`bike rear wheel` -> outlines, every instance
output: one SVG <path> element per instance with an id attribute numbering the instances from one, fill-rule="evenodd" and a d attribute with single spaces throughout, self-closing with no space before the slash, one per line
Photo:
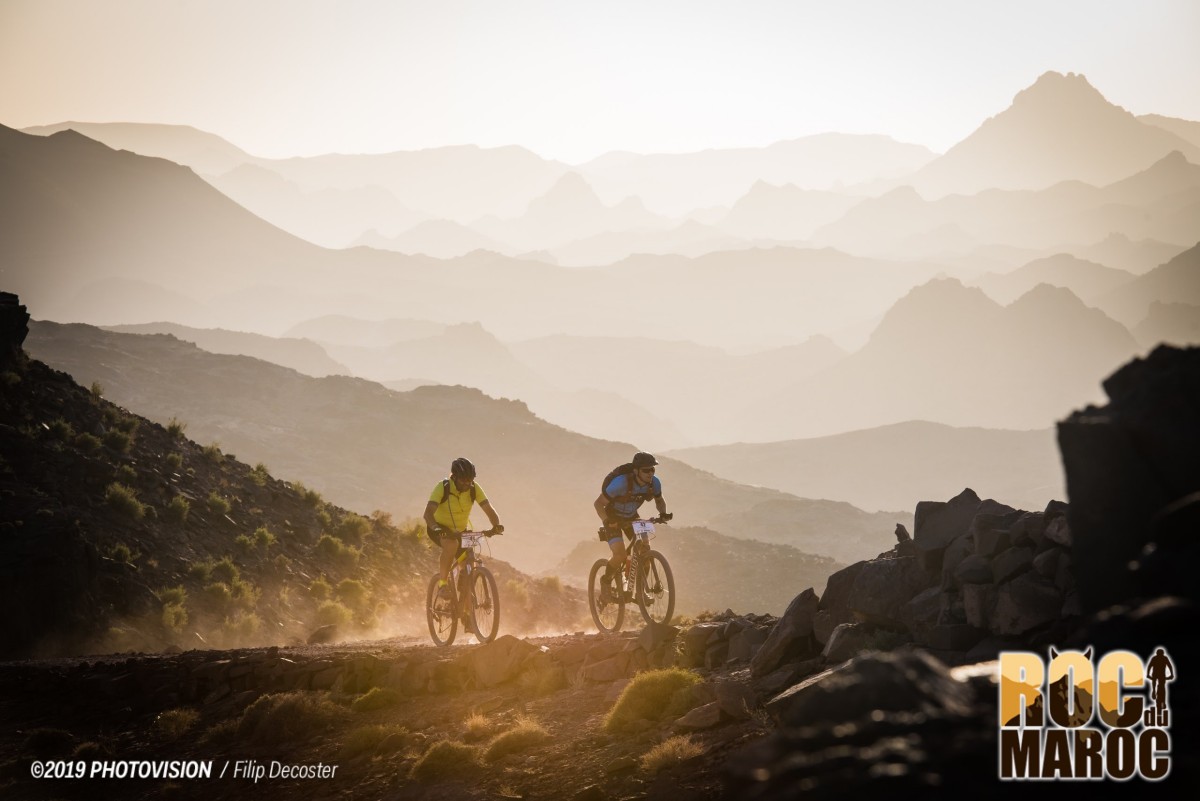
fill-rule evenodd
<path id="1" fill-rule="evenodd" d="M 594 563 L 589 574 L 588 589 L 589 605 L 594 622 L 602 633 L 612 633 L 620 630 L 624 618 L 625 606 L 619 595 L 620 589 L 620 575 L 614 577 L 614 589 L 618 594 L 617 599 L 610 601 L 601 599 L 601 582 L 608 566 L 608 560 L 600 559 Z"/>
<path id="2" fill-rule="evenodd" d="M 456 636 L 458 623 L 456 612 L 457 603 L 451 585 L 451 596 L 450 600 L 438 599 L 438 583 L 441 576 L 435 575 L 430 581 L 427 593 L 427 601 L 426 606 L 428 627 L 431 637 L 437 646 L 447 646 L 452 644 Z"/>
<path id="3" fill-rule="evenodd" d="M 477 567 L 473 573 L 471 592 L 472 619 L 476 635 L 481 643 L 491 643 L 497 635 L 500 618 L 500 607 L 496 580 L 486 567 Z"/>
<path id="4" fill-rule="evenodd" d="M 650 551 L 640 565 L 636 585 L 635 599 L 643 617 L 647 623 L 668 624 L 672 617 L 675 604 L 675 586 L 671 568 L 663 556 L 658 551 Z"/>

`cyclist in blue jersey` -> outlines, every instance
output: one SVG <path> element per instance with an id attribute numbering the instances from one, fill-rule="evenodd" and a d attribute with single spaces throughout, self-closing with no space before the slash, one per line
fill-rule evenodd
<path id="1" fill-rule="evenodd" d="M 639 508 L 646 500 L 653 499 L 660 517 L 664 522 L 672 517 L 667 511 L 660 480 L 655 474 L 658 462 L 652 454 L 638 451 L 629 464 L 617 469 L 609 478 L 593 505 L 603 524 L 599 536 L 608 542 L 613 554 L 601 583 L 601 599 L 607 601 L 615 600 L 612 584 L 614 578 L 626 559 L 625 537 L 633 540 L 632 521 L 637 518 Z"/>

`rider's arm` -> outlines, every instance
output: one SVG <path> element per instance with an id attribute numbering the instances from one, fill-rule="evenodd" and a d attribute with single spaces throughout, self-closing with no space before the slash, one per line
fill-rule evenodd
<path id="1" fill-rule="evenodd" d="M 492 505 L 490 501 L 485 499 L 480 501 L 479 505 L 488 517 L 494 529 L 500 525 L 498 514 Z"/>
<path id="2" fill-rule="evenodd" d="M 667 509 L 665 500 L 660 493 L 654 499 L 655 504 L 660 516 L 665 515 L 667 511 Z"/>
<path id="3" fill-rule="evenodd" d="M 608 519 L 605 511 L 611 500 L 602 492 L 597 498 L 594 503 L 594 507 L 598 515 L 602 522 L 607 523 Z"/>
<path id="4" fill-rule="evenodd" d="M 433 531 L 438 525 L 434 519 L 434 515 L 438 507 L 437 503 L 433 501 L 428 501 L 423 517 L 427 527 L 427 531 Z"/>

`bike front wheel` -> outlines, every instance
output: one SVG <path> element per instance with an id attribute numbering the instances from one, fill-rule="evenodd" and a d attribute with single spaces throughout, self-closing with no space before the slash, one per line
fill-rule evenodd
<path id="1" fill-rule="evenodd" d="M 608 566 L 608 560 L 600 559 L 594 563 L 589 574 L 588 589 L 589 606 L 594 621 L 601 633 L 612 633 L 619 630 L 623 622 L 624 614 L 624 603 L 619 596 L 613 600 L 601 599 L 601 582 Z M 619 593 L 620 575 L 614 578 L 614 589 Z"/>
<path id="2" fill-rule="evenodd" d="M 451 598 L 447 600 L 438 598 L 438 584 L 440 576 L 435 575 L 430 581 L 427 593 L 427 600 L 426 607 L 428 628 L 434 643 L 439 646 L 447 646 L 453 643 L 457 632 L 458 619 L 455 612 L 457 604 L 453 596 L 453 587 L 451 587 Z"/>
<path id="3" fill-rule="evenodd" d="M 635 598 L 642 615 L 647 623 L 669 624 L 673 614 L 675 603 L 675 586 L 671 568 L 663 556 L 658 551 L 651 551 L 640 564 L 636 584 Z"/>
<path id="4" fill-rule="evenodd" d="M 490 571 L 484 567 L 478 567 L 473 574 L 471 590 L 472 619 L 476 635 L 481 643 L 491 643 L 497 635 L 500 618 L 500 607 L 496 582 Z"/>

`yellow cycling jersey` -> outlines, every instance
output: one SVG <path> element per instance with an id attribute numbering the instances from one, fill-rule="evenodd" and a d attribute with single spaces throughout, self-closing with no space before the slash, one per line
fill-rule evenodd
<path id="1" fill-rule="evenodd" d="M 470 514 L 475 502 L 481 503 L 488 500 L 485 491 L 477 482 L 474 486 L 476 500 L 472 501 L 470 488 L 460 494 L 452 478 L 446 482 L 437 482 L 428 500 L 438 504 L 433 519 L 440 525 L 454 532 L 461 532 L 471 528 Z M 447 486 L 450 494 L 448 502 L 443 503 L 445 489 Z"/>

